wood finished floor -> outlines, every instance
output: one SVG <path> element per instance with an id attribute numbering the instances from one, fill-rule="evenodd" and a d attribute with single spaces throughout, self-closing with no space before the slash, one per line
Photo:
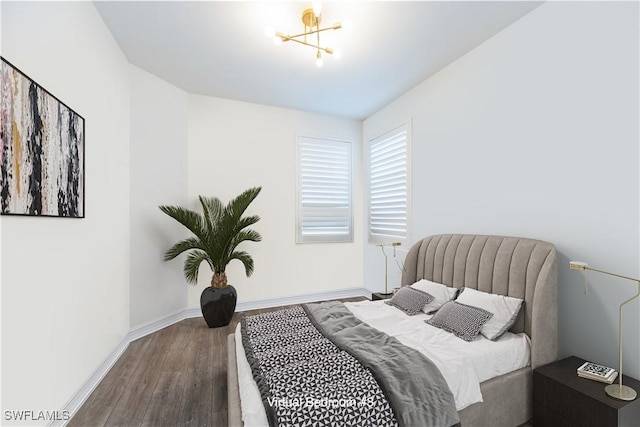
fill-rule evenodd
<path id="1" fill-rule="evenodd" d="M 233 332 L 237 324 L 243 316 L 272 311 L 283 307 L 276 307 L 268 309 L 255 310 L 235 314 L 230 326 L 210 329 L 202 318 L 187 319 L 132 342 L 127 349 L 68 424 L 71 427 L 110 426 L 203 426 L 222 427 L 227 425 L 227 335 Z M 349 298 L 341 301 L 357 301 L 365 298 Z"/>

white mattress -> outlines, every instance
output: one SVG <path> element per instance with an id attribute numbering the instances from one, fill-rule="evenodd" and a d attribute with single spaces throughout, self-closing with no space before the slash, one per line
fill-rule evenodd
<path id="1" fill-rule="evenodd" d="M 356 317 L 383 332 L 398 339 L 401 343 L 418 351 L 426 356 L 438 367 L 454 396 L 457 410 L 461 410 L 474 403 L 483 401 L 479 383 L 503 374 L 528 366 L 530 362 L 530 345 L 528 335 L 506 332 L 498 341 L 491 341 L 481 336 L 469 343 L 447 332 L 429 325 L 424 322 L 430 315 L 423 314 L 408 316 L 399 310 L 380 301 L 363 301 L 344 304 Z M 268 425 L 260 394 L 251 372 L 242 344 L 240 324 L 235 331 L 239 386 L 243 421 L 246 426 L 264 426 Z"/>

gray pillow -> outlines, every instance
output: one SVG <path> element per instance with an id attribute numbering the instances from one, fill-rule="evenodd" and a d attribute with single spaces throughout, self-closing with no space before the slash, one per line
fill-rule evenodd
<path id="1" fill-rule="evenodd" d="M 432 295 L 426 292 L 406 286 L 401 288 L 394 294 L 390 300 L 385 301 L 386 304 L 391 305 L 401 310 L 411 316 L 421 313 L 425 305 L 431 302 L 434 298 Z"/>
<path id="2" fill-rule="evenodd" d="M 493 314 L 480 308 L 459 303 L 455 301 L 450 301 L 443 305 L 433 317 L 425 322 L 431 325 L 450 332 L 467 341 L 473 340 L 478 334 L 483 325 L 493 316 Z"/>

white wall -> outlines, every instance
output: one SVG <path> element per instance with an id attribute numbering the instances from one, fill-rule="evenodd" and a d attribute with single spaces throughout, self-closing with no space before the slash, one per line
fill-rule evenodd
<path id="1" fill-rule="evenodd" d="M 191 95 L 189 106 L 189 170 L 188 191 L 190 207 L 198 208 L 197 195 L 218 196 L 225 202 L 252 186 L 262 186 L 263 190 L 247 212 L 260 215 L 262 219 L 253 227 L 263 235 L 263 241 L 258 243 L 247 242 L 240 246 L 254 257 L 255 273 L 246 279 L 242 263 L 233 261 L 227 271 L 230 283 L 237 287 L 239 302 L 333 290 L 362 286 L 362 263 L 361 168 L 359 142 L 361 138 L 361 122 L 298 111 L 209 97 Z M 296 134 L 340 139 L 353 141 L 355 162 L 354 173 L 354 243 L 318 244 L 295 244 L 296 180 Z M 188 306 L 199 306 L 200 293 L 209 282 L 211 273 L 204 263 L 200 272 L 199 286 L 189 288 Z"/>
<path id="2" fill-rule="evenodd" d="M 92 4 L 87 2 L 61 3 L 2 2 L 2 55 L 84 117 L 86 128 L 85 151 L 86 192 L 85 219 L 64 219 L 2 216 L 2 225 L 2 410 L 9 410 L 59 410 L 104 359 L 119 343 L 129 328 L 129 65 Z"/>
<path id="3" fill-rule="evenodd" d="M 187 204 L 187 127 L 188 97 L 185 92 L 144 71 L 131 65 L 131 188 L 130 200 L 131 222 L 130 325 L 135 327 L 187 307 L 187 286 L 180 268 L 163 261 L 164 252 L 176 242 L 186 237 L 185 228 L 158 210 L 160 204 L 183 205 Z"/>
<path id="4" fill-rule="evenodd" d="M 468 54 L 453 63 L 365 121 L 363 129 L 365 141 L 411 117 L 413 121 L 413 240 L 432 234 L 449 232 L 514 235 L 543 239 L 556 244 L 559 254 L 560 353 L 564 356 L 572 354 L 617 367 L 617 311 L 619 302 L 635 293 L 634 283 L 592 273 L 590 297 L 582 294 L 582 275 L 568 270 L 568 259 L 584 260 L 594 266 L 632 276 L 639 277 L 639 192 L 639 56 L 638 3 L 581 2 L 545 3 Z M 627 374 L 640 378 L 639 301 L 626 306 L 624 337 L 624 369 Z M 365 246 L 365 283 L 380 283 L 382 276 L 374 271 L 381 262 L 373 248 Z"/>

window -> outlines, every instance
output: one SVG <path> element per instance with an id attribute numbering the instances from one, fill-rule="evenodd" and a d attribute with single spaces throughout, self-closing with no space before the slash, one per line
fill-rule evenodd
<path id="1" fill-rule="evenodd" d="M 352 197 L 351 185 L 352 181 L 352 146 L 351 142 L 319 138 L 298 136 L 298 180 L 297 237 L 297 243 L 323 242 L 353 242 Z"/>
<path id="2" fill-rule="evenodd" d="M 406 123 L 397 128 L 369 141 L 368 164 L 369 239 L 369 243 L 390 243 L 396 241 L 407 243 L 409 230 L 410 188 L 410 123 Z"/>

